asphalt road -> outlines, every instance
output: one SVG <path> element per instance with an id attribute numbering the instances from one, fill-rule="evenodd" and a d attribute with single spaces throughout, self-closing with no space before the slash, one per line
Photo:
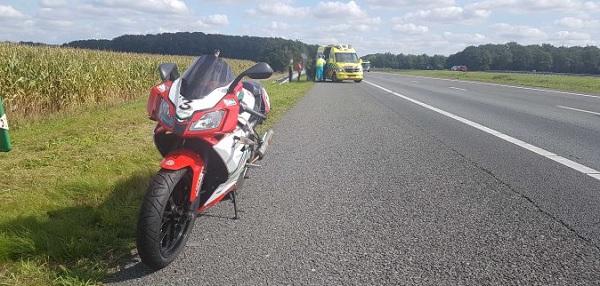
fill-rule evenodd
<path id="1" fill-rule="evenodd" d="M 480 124 L 595 169 L 600 169 L 600 117 L 595 114 L 557 107 L 562 106 L 600 113 L 600 98 L 497 86 L 370 73 L 364 83 L 320 83 L 275 126 L 275 142 L 261 169 L 253 171 L 239 198 L 242 218 L 232 221 L 233 209 L 227 201 L 209 211 L 209 216 L 200 217 L 185 253 L 168 268 L 151 273 L 135 260 L 108 282 L 127 285 L 388 285 L 400 284 L 435 285 L 600 285 L 600 181 L 559 163 L 461 122 L 375 87 L 371 83 Z"/>

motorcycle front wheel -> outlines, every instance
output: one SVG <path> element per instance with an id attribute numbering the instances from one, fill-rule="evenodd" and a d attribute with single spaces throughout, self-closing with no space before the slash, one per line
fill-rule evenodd
<path id="1" fill-rule="evenodd" d="M 174 171 L 164 169 L 154 176 L 143 200 L 139 215 L 136 241 L 138 252 L 143 263 L 155 270 L 163 268 L 172 262 L 184 248 L 189 234 L 194 226 L 195 216 L 187 210 L 192 179 L 191 171 L 185 169 Z"/>

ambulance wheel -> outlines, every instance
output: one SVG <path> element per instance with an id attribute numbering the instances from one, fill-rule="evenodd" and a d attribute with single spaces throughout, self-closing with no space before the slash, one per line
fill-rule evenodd
<path id="1" fill-rule="evenodd" d="M 336 82 L 340 82 L 340 81 L 337 77 L 336 73 L 335 72 L 332 76 L 332 81 L 338 83 Z"/>

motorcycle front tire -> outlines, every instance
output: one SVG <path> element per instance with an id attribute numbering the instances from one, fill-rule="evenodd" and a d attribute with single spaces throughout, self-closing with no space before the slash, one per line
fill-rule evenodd
<path id="1" fill-rule="evenodd" d="M 184 248 L 195 221 L 195 215 L 186 214 L 187 205 L 191 183 L 191 172 L 187 169 L 172 171 L 163 169 L 154 176 L 144 197 L 138 219 L 136 243 L 139 255 L 143 263 L 155 270 L 163 268 L 170 264 L 180 253 Z"/>

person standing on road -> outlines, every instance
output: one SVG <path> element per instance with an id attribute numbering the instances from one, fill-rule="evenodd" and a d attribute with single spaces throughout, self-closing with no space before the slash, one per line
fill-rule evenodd
<path id="1" fill-rule="evenodd" d="M 303 67 L 302 63 L 300 62 L 298 62 L 295 67 L 296 70 L 298 74 L 298 76 L 297 80 L 300 81 L 302 71 Z"/>
<path id="2" fill-rule="evenodd" d="M 288 82 L 292 82 L 293 78 L 293 59 L 290 59 L 290 61 L 288 67 Z"/>
<path id="3" fill-rule="evenodd" d="M 325 63 L 326 63 L 321 54 L 317 59 L 316 62 L 315 67 L 316 65 L 316 81 L 323 81 L 323 75 Z"/>

